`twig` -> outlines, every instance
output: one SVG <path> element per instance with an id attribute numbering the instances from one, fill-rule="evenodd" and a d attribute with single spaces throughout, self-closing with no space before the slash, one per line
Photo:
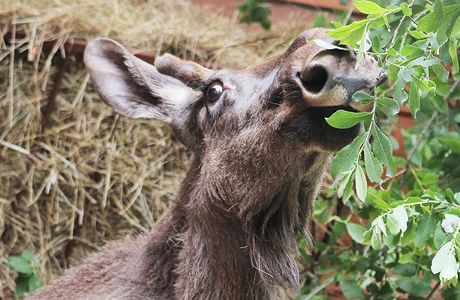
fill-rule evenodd
<path id="1" fill-rule="evenodd" d="M 426 300 L 432 299 L 431 298 L 436 290 L 438 289 L 440 285 L 440 281 L 438 281 L 434 287 L 432 289 L 430 293 L 426 298 Z"/>
<path id="2" fill-rule="evenodd" d="M 330 284 L 334 282 L 334 276 L 332 276 L 328 278 L 324 280 L 324 281 L 322 284 L 318 285 L 312 289 L 310 293 L 304 296 L 302 296 L 302 299 L 307 300 L 313 299 L 315 295 L 316 295 L 324 289 Z"/>
<path id="3" fill-rule="evenodd" d="M 388 48 L 392 48 L 394 45 L 396 41 L 396 38 L 399 36 L 398 33 L 400 29 L 400 28 L 405 20 L 407 16 L 405 14 L 400 20 L 400 21 L 395 30 L 391 40 Z M 416 0 L 412 0 L 410 4 L 408 6 L 411 8 L 415 1 Z"/>
<path id="4" fill-rule="evenodd" d="M 70 59 L 70 55 L 67 55 L 59 66 L 56 74 L 54 79 L 54 83 L 51 91 L 49 94 L 47 103 L 42 111 L 43 118 L 41 125 L 41 130 L 43 133 L 48 126 L 49 126 L 50 122 L 51 114 L 55 107 L 56 99 L 58 93 L 62 82 L 62 79 L 64 75 L 64 71 L 67 64 Z"/>
<path id="5" fill-rule="evenodd" d="M 13 128 L 14 110 L 14 70 L 15 58 L 16 36 L 16 17 L 13 17 L 12 26 L 11 44 L 12 50 L 10 54 L 9 71 L 9 87 L 8 92 L 9 106 L 8 112 L 9 124 L 9 128 Z"/>

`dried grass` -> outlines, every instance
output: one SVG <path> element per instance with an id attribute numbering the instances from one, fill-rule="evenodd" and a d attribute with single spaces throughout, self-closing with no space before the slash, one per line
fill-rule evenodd
<path id="1" fill-rule="evenodd" d="M 183 175 L 187 153 L 172 137 L 169 130 L 156 121 L 121 119 L 101 102 L 88 83 L 88 76 L 79 57 L 63 58 L 62 43 L 70 36 L 89 38 L 106 34 L 135 49 L 147 49 L 156 53 L 170 52 L 183 58 L 204 62 L 209 65 L 244 67 L 274 54 L 303 29 L 302 24 L 293 24 L 266 32 L 250 29 L 238 24 L 236 18 L 230 19 L 207 9 L 191 7 L 189 3 L 181 1 L 49 0 L 22 1 L 0 0 L 0 31 L 4 33 L 13 29 L 24 32 L 26 36 L 9 43 L 0 40 L 0 113 L 3 117 L 0 123 L 0 298 L 13 297 L 15 273 L 8 267 L 7 258 L 28 248 L 38 257 L 40 274 L 47 281 L 87 253 L 99 248 L 104 242 L 137 232 L 149 231 L 167 208 Z M 62 71 L 60 88 L 52 105 L 48 101 L 56 76 Z M 56 41 L 50 50 L 42 52 L 44 43 L 51 40 Z"/>

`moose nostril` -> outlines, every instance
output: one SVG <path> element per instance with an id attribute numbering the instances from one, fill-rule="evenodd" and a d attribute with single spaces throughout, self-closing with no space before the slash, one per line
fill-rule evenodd
<path id="1" fill-rule="evenodd" d="M 312 93 L 319 93 L 323 88 L 325 86 L 328 79 L 328 72 L 323 66 L 319 65 L 315 65 L 308 68 L 303 71 L 300 76 L 303 85 L 306 90 Z"/>

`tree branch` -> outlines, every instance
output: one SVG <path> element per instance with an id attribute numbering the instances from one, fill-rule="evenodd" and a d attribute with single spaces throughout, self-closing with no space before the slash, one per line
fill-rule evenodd
<path id="1" fill-rule="evenodd" d="M 425 125 L 417 141 L 414 146 L 409 153 L 407 157 L 406 163 L 404 169 L 406 171 L 404 175 L 401 177 L 400 186 L 401 187 L 403 186 L 405 178 L 406 178 L 408 169 L 412 159 L 424 139 L 426 134 L 427 134 L 429 129 L 432 125 L 432 124 L 438 115 L 439 114 L 437 110 L 435 110 L 432 115 L 431 117 Z M 459 85 L 460 83 L 460 79 L 458 79 L 452 84 L 451 88 L 445 97 L 444 96 L 444 101 L 446 101 L 447 102 L 454 92 Z"/>

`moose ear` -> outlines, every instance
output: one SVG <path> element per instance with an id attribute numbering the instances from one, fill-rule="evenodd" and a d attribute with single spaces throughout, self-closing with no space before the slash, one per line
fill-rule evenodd
<path id="1" fill-rule="evenodd" d="M 112 107 L 117 113 L 134 118 L 154 118 L 169 123 L 186 107 L 200 96 L 198 92 L 187 86 L 178 79 L 159 73 L 155 66 L 149 64 L 136 57 L 120 44 L 108 38 L 98 38 L 87 45 L 84 55 L 84 62 L 90 73 L 94 87 L 105 103 Z"/>
<path id="2" fill-rule="evenodd" d="M 188 86 L 195 88 L 200 87 L 214 72 L 210 69 L 203 67 L 195 62 L 182 60 L 177 57 L 167 53 L 161 56 L 157 57 L 155 61 L 155 65 L 159 72 L 163 74 L 171 76 L 178 79 Z"/>

